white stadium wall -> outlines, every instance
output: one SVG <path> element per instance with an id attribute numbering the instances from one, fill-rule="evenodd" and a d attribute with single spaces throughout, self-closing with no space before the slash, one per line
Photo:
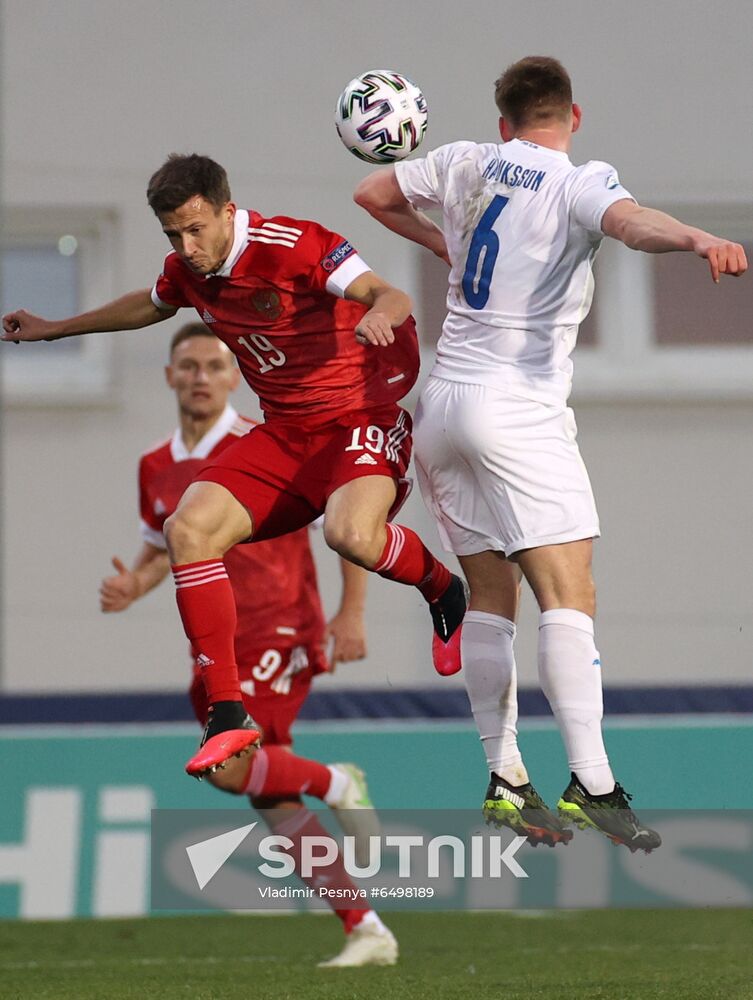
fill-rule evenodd
<path id="1" fill-rule="evenodd" d="M 722 15 L 699 3 L 481 2 L 468 9 L 453 3 L 279 2 L 275 4 L 91 0 L 8 0 L 3 9 L 3 195 L 14 221 L 45 209 L 64 220 L 83 210 L 107 221 L 102 238 L 108 265 L 87 269 L 81 296 L 92 303 L 153 282 L 167 246 L 143 198 L 147 178 L 170 150 L 208 152 L 227 167 L 238 204 L 318 220 L 347 235 L 379 273 L 419 295 L 418 253 L 373 223 L 351 200 L 351 191 L 367 168 L 345 152 L 334 133 L 333 109 L 339 91 L 358 71 L 385 65 L 410 75 L 424 89 L 430 112 L 426 149 L 457 138 L 481 139 L 496 134 L 492 81 L 505 65 L 526 53 L 556 54 L 569 68 L 586 116 L 572 156 L 611 160 L 628 188 L 645 203 L 685 203 L 721 217 L 734 205 L 749 233 L 753 212 L 753 86 L 753 16 L 745 0 L 730 0 Z M 746 353 L 737 367 L 734 391 L 685 388 L 669 400 L 660 386 L 644 393 L 579 390 L 577 358 L 575 402 L 582 449 L 594 482 L 604 532 L 595 558 L 599 600 L 598 640 L 609 685 L 749 682 L 753 648 L 751 495 L 753 491 L 753 366 Z M 3 414 L 3 655 L 0 689 L 9 692 L 181 688 L 188 659 L 169 583 L 122 615 L 100 615 L 96 590 L 113 554 L 130 559 L 139 545 L 135 476 L 138 454 L 173 429 L 173 402 L 161 379 L 172 322 L 149 330 L 110 336 L 112 352 L 102 363 L 112 386 L 106 400 L 7 399 Z M 343 668 L 328 683 L 343 686 L 423 686 L 461 683 L 435 678 L 429 660 L 430 627 L 422 602 L 414 593 L 374 579 L 368 607 L 369 659 Z M 535 685 L 535 615 L 526 599 L 518 647 L 522 685 Z M 320 571 L 327 608 L 333 611 L 339 582 L 335 559 L 322 551 Z M 404 518 L 439 547 L 430 519 L 414 495 Z M 254 416 L 251 394 L 240 391 L 235 405 Z M 23 307 L 6 287 L 5 302 Z M 3 344 L 1 357 L 23 349 Z"/>

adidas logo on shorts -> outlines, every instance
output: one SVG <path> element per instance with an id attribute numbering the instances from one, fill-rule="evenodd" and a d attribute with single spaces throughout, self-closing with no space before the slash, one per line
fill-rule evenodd
<path id="1" fill-rule="evenodd" d="M 364 453 L 357 459 L 356 459 L 354 464 L 359 465 L 376 465 L 377 461 L 368 453 Z"/>
<path id="2" fill-rule="evenodd" d="M 202 653 L 200 653 L 196 658 L 196 663 L 199 668 L 205 668 L 215 663 L 215 661 L 209 657 Z"/>

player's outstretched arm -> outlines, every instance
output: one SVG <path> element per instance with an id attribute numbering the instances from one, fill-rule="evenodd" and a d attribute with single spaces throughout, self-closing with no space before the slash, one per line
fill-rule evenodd
<path id="1" fill-rule="evenodd" d="M 393 327 L 400 326 L 410 315 L 412 304 L 410 297 L 404 292 L 390 285 L 373 272 L 367 271 L 352 281 L 345 291 L 344 298 L 362 303 L 370 308 L 355 328 L 356 339 L 361 343 L 376 346 L 387 346 L 395 341 Z"/>
<path id="2" fill-rule="evenodd" d="M 170 566 L 167 552 L 145 542 L 135 560 L 132 568 L 128 569 L 118 557 L 113 557 L 112 562 L 117 574 L 104 578 L 100 587 L 100 607 L 103 612 L 119 612 L 125 610 L 135 601 L 159 585 L 169 573 Z"/>
<path id="3" fill-rule="evenodd" d="M 747 268 L 747 261 L 744 249 L 741 245 L 687 225 L 664 212 L 641 206 L 630 200 L 621 200 L 608 207 L 602 219 L 602 231 L 608 236 L 613 237 L 632 249 L 653 253 L 680 251 L 692 252 L 709 262 L 711 277 L 718 283 L 722 274 L 741 276 Z"/>
<path id="4" fill-rule="evenodd" d="M 449 258 L 446 243 L 441 229 L 425 214 L 417 210 L 407 201 L 397 180 L 394 167 L 387 167 L 375 171 L 359 183 L 354 193 L 354 201 L 386 227 L 404 237 L 425 247 L 449 264 Z"/>
<path id="5" fill-rule="evenodd" d="M 77 335 L 143 328 L 173 316 L 177 310 L 157 308 L 152 301 L 150 288 L 131 292 L 101 307 L 68 319 L 49 321 L 20 309 L 3 316 L 3 330 L 0 340 L 17 342 L 48 341 Z"/>
<path id="6" fill-rule="evenodd" d="M 342 579 L 342 591 L 339 609 L 327 625 L 325 637 L 331 645 L 330 659 L 333 665 L 339 662 L 347 662 L 364 659 L 367 653 L 364 614 L 368 575 L 367 571 L 344 559 L 340 559 Z"/>

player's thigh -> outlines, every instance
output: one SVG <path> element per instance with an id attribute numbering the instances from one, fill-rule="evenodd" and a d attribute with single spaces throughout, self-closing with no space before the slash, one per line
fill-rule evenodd
<path id="1" fill-rule="evenodd" d="M 430 377 L 421 394 L 416 413 L 414 439 L 416 475 L 425 504 L 434 516 L 444 547 L 460 557 L 491 551 L 505 551 L 508 536 L 499 527 L 499 511 L 491 506 L 479 480 L 479 474 L 485 475 L 482 454 L 488 445 L 483 439 L 484 403 L 484 387 L 456 383 Z"/>
<path id="2" fill-rule="evenodd" d="M 353 479 L 339 487 L 328 498 L 325 510 L 324 531 L 326 540 L 331 545 L 335 539 L 352 534 L 358 536 L 371 536 L 385 524 L 389 512 L 395 500 L 397 489 L 395 481 L 386 475 L 369 474 Z"/>
<path id="3" fill-rule="evenodd" d="M 410 461 L 412 446 L 412 418 L 406 410 L 393 404 L 355 412 L 344 417 L 330 433 L 326 446 L 316 460 L 327 463 L 327 499 L 343 486 L 362 478 L 385 476 L 398 484 L 405 478 Z"/>
<path id="4" fill-rule="evenodd" d="M 572 410 L 561 404 L 546 405 L 533 401 L 492 393 L 488 413 L 489 434 L 482 464 L 477 465 L 477 473 L 488 503 L 499 511 L 509 540 L 504 549 L 509 558 L 526 549 L 590 540 L 599 535 L 599 522 L 591 484 L 576 441 L 577 430 Z"/>
<path id="5" fill-rule="evenodd" d="M 409 491 L 409 482 L 406 476 L 411 454 L 411 438 L 412 422 L 408 412 L 397 406 L 387 406 L 355 414 L 351 421 L 343 421 L 331 440 L 323 457 L 331 466 L 325 510 L 325 535 L 330 545 L 350 539 L 373 540 L 377 534 L 383 533 L 385 522 L 394 515 Z"/>

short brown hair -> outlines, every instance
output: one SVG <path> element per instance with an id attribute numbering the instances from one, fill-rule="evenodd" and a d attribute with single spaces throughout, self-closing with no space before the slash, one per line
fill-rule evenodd
<path id="1" fill-rule="evenodd" d="M 182 343 L 190 339 L 197 337 L 207 337 L 213 339 L 217 339 L 215 335 L 204 323 L 198 322 L 193 322 L 181 326 L 172 337 L 169 347 L 169 355 L 171 359 L 177 346 Z"/>
<path id="2" fill-rule="evenodd" d="M 156 215 L 176 210 L 193 196 L 200 195 L 218 210 L 231 200 L 230 187 L 225 169 L 220 165 L 208 157 L 195 154 L 183 154 L 171 153 L 163 165 L 151 176 L 147 189 L 147 201 Z"/>
<path id="3" fill-rule="evenodd" d="M 514 128 L 534 124 L 551 118 L 566 118 L 572 107 L 572 87 L 570 77 L 563 65 L 554 58 L 542 56 L 528 56 L 508 67 L 495 83 L 495 100 L 501 116 L 508 120 Z"/>

